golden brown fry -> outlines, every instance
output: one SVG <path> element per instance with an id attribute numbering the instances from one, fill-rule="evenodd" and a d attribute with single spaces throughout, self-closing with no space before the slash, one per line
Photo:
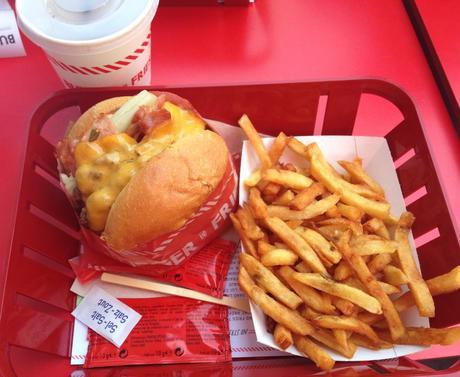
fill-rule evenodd
<path id="1" fill-rule="evenodd" d="M 337 204 L 326 211 L 325 215 L 331 218 L 334 218 L 341 217 L 341 215 L 338 209 Z"/>
<path id="2" fill-rule="evenodd" d="M 274 233 L 300 257 L 310 267 L 316 272 L 320 272 L 327 275 L 328 273 L 316 254 L 306 241 L 293 230 L 283 221 L 278 218 L 274 217 L 265 219 L 267 225 L 271 230 Z"/>
<path id="3" fill-rule="evenodd" d="M 395 341 L 398 344 L 429 346 L 434 344 L 445 345 L 450 345 L 460 341 L 460 327 L 440 329 L 434 328 L 427 328 L 407 327 L 404 335 Z M 385 340 L 389 340 L 389 335 L 387 331 L 378 331 L 378 335 L 382 337 Z"/>
<path id="4" fill-rule="evenodd" d="M 303 221 L 301 220 L 287 220 L 286 223 L 290 228 L 295 230 L 297 228 L 302 225 Z"/>
<path id="5" fill-rule="evenodd" d="M 300 227 L 296 229 L 296 233 L 300 234 L 303 239 L 306 240 L 315 251 L 319 255 L 321 255 L 332 263 L 334 264 L 338 263 L 341 259 L 341 254 L 337 250 L 333 244 L 332 244 L 319 233 L 311 229 L 307 228 Z"/>
<path id="6" fill-rule="evenodd" d="M 368 267 L 370 271 L 373 275 L 375 275 L 383 270 L 390 263 L 392 259 L 392 255 L 384 253 L 385 254 L 380 254 L 374 255 L 368 264 Z"/>
<path id="7" fill-rule="evenodd" d="M 333 368 L 335 362 L 326 352 L 307 337 L 302 337 L 294 334 L 294 343 L 297 349 L 304 354 L 314 362 L 317 367 L 323 370 L 329 370 Z"/>
<path id="8" fill-rule="evenodd" d="M 418 270 L 414 260 L 409 242 L 409 232 L 415 217 L 410 212 L 406 212 L 401 215 L 395 231 L 395 240 L 399 243 L 397 253 L 402 270 L 405 274 L 407 276 L 409 288 L 413 295 L 420 315 L 426 317 L 434 317 L 435 313 L 435 309 L 434 302 L 426 283 L 421 276 Z"/>
<path id="9" fill-rule="evenodd" d="M 240 223 L 246 234 L 250 239 L 254 240 L 258 240 L 264 238 L 264 234 L 256 223 L 249 208 L 246 204 L 237 210 L 236 215 Z"/>
<path id="10" fill-rule="evenodd" d="M 301 262 L 297 264 L 296 263 L 295 267 L 294 267 L 297 272 L 302 272 L 309 273 L 313 272 L 311 268 L 307 266 L 304 262 Z"/>
<path id="11" fill-rule="evenodd" d="M 350 220 L 342 218 L 331 218 L 327 219 L 319 220 L 318 225 L 321 226 L 328 226 L 328 225 L 332 226 L 332 225 L 337 227 L 338 228 L 342 229 L 342 231 L 344 231 L 348 229 L 352 230 L 354 236 L 355 235 L 362 235 L 363 233 L 363 228 L 361 224 L 357 222 L 354 222 Z"/>
<path id="12" fill-rule="evenodd" d="M 348 285 L 339 283 L 331 279 L 325 277 L 317 273 L 300 273 L 296 272 L 293 276 L 297 280 L 302 283 L 332 295 L 337 296 L 350 301 L 356 305 L 372 313 L 380 314 L 382 310 L 380 303 L 375 298 L 360 290 L 349 286 Z"/>
<path id="13" fill-rule="evenodd" d="M 271 182 L 276 183 L 285 187 L 297 190 L 301 190 L 305 189 L 310 186 L 313 182 L 311 179 L 299 173 L 287 170 L 267 169 L 262 176 L 264 180 Z"/>
<path id="14" fill-rule="evenodd" d="M 356 333 L 355 333 L 351 335 L 350 340 L 352 342 L 358 346 L 374 350 L 386 349 L 391 348 L 393 347 L 393 343 L 381 340 L 379 344 L 376 344 L 371 341 L 366 337 Z"/>
<path id="15" fill-rule="evenodd" d="M 426 281 L 428 287 L 432 295 L 435 296 L 442 294 L 452 293 L 460 289 L 460 266 L 457 266 L 449 272 L 445 274 L 435 277 Z M 394 302 L 395 306 L 398 311 L 403 311 L 411 307 L 415 304 L 414 298 L 410 292 L 406 292 L 405 294 L 401 296 Z"/>
<path id="16" fill-rule="evenodd" d="M 374 233 L 379 236 L 385 239 L 390 239 L 390 235 L 388 230 L 384 222 L 380 219 L 376 218 L 372 218 L 365 223 L 363 225 L 365 231 L 369 233 Z"/>
<path id="17" fill-rule="evenodd" d="M 338 211 L 340 215 L 352 221 L 359 222 L 360 222 L 362 217 L 363 217 L 364 213 L 361 209 L 341 203 L 338 203 L 337 206 Z"/>
<path id="18" fill-rule="evenodd" d="M 387 283 L 381 281 L 377 281 L 378 283 L 386 294 L 388 295 L 397 293 L 401 293 L 401 292 L 400 288 Z M 345 282 L 347 284 L 351 286 L 361 290 L 366 291 L 366 289 L 362 283 L 357 279 L 353 277 L 349 277 Z"/>
<path id="19" fill-rule="evenodd" d="M 278 324 L 276 324 L 273 335 L 276 343 L 280 348 L 284 350 L 293 344 L 293 339 L 292 334 L 287 328 L 282 325 Z"/>
<path id="20" fill-rule="evenodd" d="M 384 253 L 394 253 L 398 247 L 398 243 L 394 241 L 384 239 L 378 236 L 374 235 L 366 235 L 362 234 L 364 235 L 354 236 L 350 243 L 350 247 L 355 250 L 358 254 L 362 256 L 367 255 L 372 255 Z"/>
<path id="21" fill-rule="evenodd" d="M 291 137 L 287 137 L 283 132 L 280 132 L 274 141 L 268 153 L 272 164 L 272 166 L 278 163 L 278 161 L 287 145 Z"/>
<path id="22" fill-rule="evenodd" d="M 294 137 L 293 137 L 289 140 L 288 145 L 288 147 L 294 152 L 303 157 L 308 158 L 307 146 L 305 145 Z"/>
<path id="23" fill-rule="evenodd" d="M 381 186 L 371 177 L 366 173 L 361 165 L 355 161 L 353 162 L 341 161 L 337 162 L 349 173 L 353 180 L 357 182 L 362 183 L 370 187 L 372 190 L 383 198 L 385 195 L 383 190 Z"/>
<path id="24" fill-rule="evenodd" d="M 300 312 L 302 316 L 309 320 L 321 315 L 322 314 L 318 312 L 311 308 L 307 306 L 304 306 L 301 310 Z"/>
<path id="25" fill-rule="evenodd" d="M 303 190 L 293 199 L 289 205 L 290 209 L 297 210 L 303 210 L 314 201 L 316 197 L 324 193 L 326 188 L 321 184 L 317 182 L 313 182 L 309 187 Z"/>
<path id="26" fill-rule="evenodd" d="M 256 249 L 254 244 L 252 240 L 249 239 L 235 214 L 231 213 L 230 216 L 232 223 L 240 238 L 243 245 L 245 251 L 252 255 L 253 257 L 258 258 L 257 250 Z"/>
<path id="27" fill-rule="evenodd" d="M 286 191 L 274 200 L 273 204 L 276 205 L 288 206 L 290 202 L 294 199 L 295 195 L 293 191 L 289 190 Z"/>
<path id="28" fill-rule="evenodd" d="M 408 279 L 404 272 L 400 269 L 392 265 L 388 265 L 384 268 L 383 272 L 384 276 L 386 282 L 390 284 L 399 286 L 400 285 L 406 284 L 408 283 Z"/>
<path id="29" fill-rule="evenodd" d="M 240 262 L 241 264 L 249 274 L 254 281 L 268 292 L 272 294 L 277 300 L 291 309 L 295 309 L 302 303 L 302 299 L 288 288 L 268 269 L 264 266 L 255 258 L 245 253 L 240 253 Z"/>
<path id="30" fill-rule="evenodd" d="M 336 296 L 331 296 L 333 305 L 341 312 L 345 315 L 350 316 L 355 315 L 357 311 L 357 307 L 352 303 L 349 301 Z"/>
<path id="31" fill-rule="evenodd" d="M 380 339 L 370 326 L 363 322 L 353 317 L 339 316 L 322 315 L 312 319 L 312 323 L 320 327 L 330 329 L 338 329 L 350 331 L 358 333 L 367 337 L 375 344 L 380 343 Z"/>
<path id="32" fill-rule="evenodd" d="M 348 342 L 348 336 L 349 332 L 345 330 L 339 329 L 333 329 L 332 331 L 335 338 L 338 344 L 345 349 L 346 349 L 349 347 Z"/>
<path id="33" fill-rule="evenodd" d="M 404 326 L 393 304 L 387 295 L 383 290 L 369 270 L 361 256 L 352 249 L 349 244 L 351 236 L 351 232 L 347 230 L 340 239 L 337 245 L 344 258 L 352 268 L 361 282 L 366 288 L 366 289 L 381 305 L 385 317 L 388 323 L 393 339 L 399 338 L 404 332 Z"/>
<path id="34" fill-rule="evenodd" d="M 256 188 L 254 187 L 249 190 L 249 204 L 253 214 L 256 219 L 262 219 L 268 217 L 268 213 L 267 206 L 261 197 L 260 191 Z"/>
<path id="35" fill-rule="evenodd" d="M 314 289 L 297 281 L 293 276 L 295 272 L 293 269 L 287 266 L 284 266 L 278 269 L 277 273 L 297 294 L 303 301 L 306 305 L 317 311 L 321 313 L 330 314 L 334 314 L 335 312 L 334 308 L 331 304 L 326 302 L 323 298 L 321 294 Z"/>
<path id="36" fill-rule="evenodd" d="M 261 169 L 256 169 L 256 170 L 252 172 L 250 176 L 244 181 L 244 184 L 249 187 L 253 187 L 257 185 L 261 180 L 262 178 L 262 174 Z"/>
<path id="37" fill-rule="evenodd" d="M 391 209 L 388 203 L 380 202 L 361 196 L 364 192 L 358 185 L 354 185 L 338 177 L 334 174 L 333 170 L 324 158 L 324 157 L 315 142 L 307 146 L 308 154 L 311 166 L 311 173 L 313 177 L 323 184 L 332 192 L 340 194 L 342 202 L 359 208 L 371 216 L 379 218 L 385 221 L 392 221 L 389 210 Z"/>
<path id="38" fill-rule="evenodd" d="M 265 186 L 262 191 L 262 194 L 265 196 L 272 196 L 276 197 L 282 188 L 282 186 L 276 183 L 270 182 L 268 182 Z"/>
<path id="39" fill-rule="evenodd" d="M 290 250 L 284 249 L 273 249 L 261 256 L 261 263 L 265 266 L 269 267 L 276 266 L 287 266 L 294 265 L 298 259 L 298 255 Z"/>
<path id="40" fill-rule="evenodd" d="M 270 217 L 278 217 L 284 220 L 305 220 L 313 218 L 322 214 L 326 212 L 330 208 L 336 204 L 340 199 L 339 195 L 334 194 L 327 197 L 327 198 L 312 202 L 311 204 L 304 209 L 299 211 L 289 209 L 288 207 L 275 205 L 270 205 L 268 208 L 268 213 Z"/>
<path id="41" fill-rule="evenodd" d="M 349 265 L 345 260 L 341 260 L 339 264 L 336 267 L 334 273 L 334 279 L 338 281 L 342 281 L 347 279 L 348 278 L 353 275 L 353 271 Z"/>
<path id="42" fill-rule="evenodd" d="M 273 319 L 278 323 L 284 326 L 292 332 L 302 335 L 307 335 L 313 332 L 314 330 L 310 323 L 297 312 L 286 307 L 270 297 L 259 287 L 254 283 L 246 270 L 240 266 L 238 280 L 241 290 L 258 306 L 259 306 L 264 313 Z"/>
<path id="43" fill-rule="evenodd" d="M 246 114 L 245 114 L 239 119 L 238 123 L 245 133 L 253 147 L 261 163 L 262 169 L 263 171 L 271 166 L 271 162 L 270 158 L 260 137 L 257 131 L 254 127 L 252 123 Z"/>
<path id="44" fill-rule="evenodd" d="M 331 331 L 326 330 L 322 329 L 316 329 L 310 336 L 319 342 L 323 344 L 342 355 L 348 358 L 352 358 L 356 350 L 356 345 L 350 341 L 348 349 L 345 349 L 337 343 L 334 336 Z"/>
<path id="45" fill-rule="evenodd" d="M 257 248 L 258 254 L 262 256 L 263 255 L 267 253 L 268 251 L 276 249 L 276 247 L 267 242 L 263 240 L 259 240 L 257 243 Z"/>

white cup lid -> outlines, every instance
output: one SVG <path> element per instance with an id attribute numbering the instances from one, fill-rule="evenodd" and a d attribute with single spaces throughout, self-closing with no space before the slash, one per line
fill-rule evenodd
<path id="1" fill-rule="evenodd" d="M 21 30 L 35 43 L 45 48 L 51 44 L 62 44 L 78 46 L 100 43 L 119 37 L 134 28 L 148 17 L 150 23 L 158 5 L 158 0 L 30 0 L 16 0 L 16 9 Z"/>

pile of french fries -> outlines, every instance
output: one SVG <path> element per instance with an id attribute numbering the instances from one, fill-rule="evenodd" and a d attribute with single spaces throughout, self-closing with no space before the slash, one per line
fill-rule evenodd
<path id="1" fill-rule="evenodd" d="M 415 305 L 422 317 L 435 317 L 433 296 L 460 290 L 460 266 L 445 274 L 426 281 L 422 278 L 414 260 L 408 238 L 415 217 L 407 211 L 397 219 L 390 214 L 390 206 L 380 185 L 364 171 L 361 159 L 338 162 L 345 172 L 339 173 L 328 163 L 316 143 L 306 145 L 280 132 L 268 152 L 248 117 L 244 115 L 239 122 L 251 143 L 260 161 L 260 166 L 244 183 L 249 191 L 248 201 L 230 217 L 240 236 L 245 252 L 240 255 L 239 284 L 241 289 L 267 315 L 267 326 L 279 348 L 285 349 L 294 344 L 297 349 L 311 359 L 319 368 L 327 370 L 333 367 L 334 361 L 324 348 L 329 348 L 348 358 L 352 358 L 358 346 L 374 350 L 391 347 L 395 344 L 427 345 L 436 344 L 448 345 L 460 339 L 460 328 L 441 329 L 405 327 L 400 316 L 403 311 Z M 308 161 L 308 168 L 301 168 L 279 161 L 286 147 Z M 409 291 L 402 293 L 401 287 L 407 284 Z"/>

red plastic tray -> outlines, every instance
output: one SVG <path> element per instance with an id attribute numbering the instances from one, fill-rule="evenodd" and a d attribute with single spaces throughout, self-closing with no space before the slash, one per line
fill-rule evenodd
<path id="1" fill-rule="evenodd" d="M 95 103 L 109 97 L 134 94 L 142 88 L 74 89 L 56 93 L 42 103 L 36 110 L 31 119 L 13 238 L 7 265 L 0 267 L 0 290 L 3 294 L 0 303 L 0 371 L 2 376 L 52 376 L 56 375 L 89 376 L 139 376 L 156 374 L 173 375 L 180 370 L 187 375 L 213 376 L 222 375 L 248 376 L 290 374 L 304 375 L 321 374 L 308 360 L 295 358 L 243 360 L 223 365 L 147 366 L 143 367 L 109 368 L 79 372 L 79 368 L 69 366 L 69 359 L 73 319 L 70 314 L 74 304 L 74 296 L 69 289 L 74 277 L 66 261 L 79 253 L 78 226 L 70 206 L 58 185 L 53 145 L 63 134 L 69 121 Z M 414 104 L 402 90 L 392 84 L 377 80 L 354 80 L 304 83 L 174 88 L 164 88 L 189 99 L 203 116 L 234 124 L 243 113 L 247 113 L 262 133 L 274 134 L 281 130 L 293 135 L 308 135 L 314 133 L 319 104 L 327 100 L 322 127 L 322 134 L 351 135 L 353 130 L 362 94 L 372 94 L 392 102 L 400 111 L 404 119 L 386 135 L 394 161 L 399 159 L 397 171 L 403 193 L 405 197 L 425 186 L 427 193 L 407 207 L 418 217 L 413 232 L 415 238 L 428 233 L 434 238 L 417 249 L 424 277 L 428 278 L 446 272 L 460 263 L 460 248 Z M 372 376 L 391 371 L 400 376 L 410 375 L 414 376 L 435 375 L 432 369 L 406 359 L 368 363 L 338 363 L 331 376 Z M 437 315 L 430 323 L 435 327 L 459 323 L 460 297 L 459 292 L 435 298 Z M 455 365 L 437 375 L 459 375 L 460 364 Z"/>

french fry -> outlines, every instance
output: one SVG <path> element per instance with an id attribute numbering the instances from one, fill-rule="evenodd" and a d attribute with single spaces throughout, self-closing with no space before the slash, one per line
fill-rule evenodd
<path id="1" fill-rule="evenodd" d="M 256 153 L 261 163 L 262 170 L 268 169 L 272 164 L 270 158 L 260 137 L 257 131 L 254 127 L 252 123 L 245 113 L 239 120 L 238 122 L 240 126 L 248 138 Z"/>
<path id="2" fill-rule="evenodd" d="M 286 223 L 290 228 L 294 230 L 298 228 L 298 227 L 302 225 L 303 221 L 301 220 L 287 220 Z"/>
<path id="3" fill-rule="evenodd" d="M 345 349 L 346 349 L 349 347 L 348 342 L 348 333 L 350 332 L 340 329 L 333 329 L 332 331 L 335 338 L 338 344 Z"/>
<path id="4" fill-rule="evenodd" d="M 458 266 L 453 269 L 447 273 L 433 278 L 426 281 L 426 283 L 432 295 L 435 296 L 442 294 L 446 294 L 454 292 L 460 289 L 460 266 Z M 411 307 L 415 304 L 414 296 L 410 292 L 406 292 L 405 294 L 396 299 L 394 303 L 397 310 L 399 311 L 403 311 Z"/>
<path id="5" fill-rule="evenodd" d="M 308 159 L 309 155 L 308 156 L 307 146 L 295 138 L 294 137 L 289 140 L 288 145 L 289 149 L 301 156 Z"/>
<path id="6" fill-rule="evenodd" d="M 372 313 L 378 314 L 382 313 L 382 308 L 380 303 L 375 298 L 360 290 L 349 286 L 345 284 L 342 284 L 316 273 L 300 273 L 296 272 L 293 276 L 297 280 L 302 283 L 310 286 L 319 290 L 344 299 L 348 300 L 358 306 Z"/>
<path id="7" fill-rule="evenodd" d="M 298 259 L 298 255 L 290 250 L 284 249 L 273 249 L 261 256 L 261 262 L 264 266 L 268 267 L 277 266 L 287 266 L 294 265 Z"/>
<path id="8" fill-rule="evenodd" d="M 380 339 L 370 326 L 363 322 L 353 317 L 339 316 L 321 315 L 311 320 L 313 324 L 323 328 L 330 329 L 338 329 L 350 331 L 358 333 L 367 337 L 375 344 L 380 343 Z"/>
<path id="9" fill-rule="evenodd" d="M 238 279 L 238 282 L 241 289 L 265 314 L 272 318 L 278 323 L 282 325 L 294 333 L 302 335 L 307 335 L 313 332 L 314 330 L 310 323 L 297 312 L 286 307 L 270 297 L 264 291 L 254 283 L 246 270 L 242 267 L 240 267 Z"/>
<path id="10" fill-rule="evenodd" d="M 286 190 L 285 192 L 278 197 L 277 198 L 273 203 L 275 205 L 286 206 L 293 200 L 295 196 L 294 192 L 290 190 Z"/>
<path id="11" fill-rule="evenodd" d="M 315 198 L 324 193 L 325 189 L 323 185 L 317 182 L 313 182 L 310 186 L 303 190 L 291 201 L 289 205 L 290 209 L 295 210 L 302 210 L 304 209 L 315 200 Z"/>
<path id="12" fill-rule="evenodd" d="M 274 335 L 274 339 L 276 343 L 280 348 L 284 350 L 293 344 L 293 338 L 292 334 L 287 328 L 282 325 L 278 324 L 276 324 L 273 335 Z"/>
<path id="13" fill-rule="evenodd" d="M 323 370 L 329 370 L 333 368 L 335 361 L 321 348 L 312 341 L 306 337 L 302 337 L 297 335 L 293 335 L 294 343 L 297 349 L 304 354 L 314 362 L 317 367 Z"/>
<path id="14" fill-rule="evenodd" d="M 311 204 L 304 209 L 299 211 L 289 209 L 289 208 L 284 206 L 272 205 L 268 206 L 268 213 L 270 217 L 278 217 L 284 220 L 305 220 L 313 218 L 322 214 L 326 212 L 330 208 L 336 204 L 340 199 L 339 195 L 334 194 L 327 197 L 327 198 L 312 202 Z"/>
<path id="15" fill-rule="evenodd" d="M 256 169 L 255 171 L 251 173 L 251 174 L 244 182 L 244 184 L 248 187 L 253 187 L 257 185 L 261 180 L 262 178 L 262 174 L 261 169 Z"/>
<path id="16" fill-rule="evenodd" d="M 408 282 L 408 278 L 402 270 L 392 265 L 387 265 L 383 270 L 384 277 L 386 282 L 390 284 L 398 286 L 400 285 L 407 284 Z"/>
<path id="17" fill-rule="evenodd" d="M 332 304 L 343 314 L 349 316 L 356 314 L 357 310 L 357 308 L 353 303 L 349 301 L 336 296 L 331 296 L 332 300 Z"/>
<path id="18" fill-rule="evenodd" d="M 314 289 L 297 281 L 293 276 L 295 272 L 293 269 L 287 266 L 283 266 L 278 269 L 277 273 L 296 293 L 302 299 L 305 304 L 318 312 L 328 314 L 334 314 L 335 310 L 333 306 L 329 303 L 325 302 L 321 294 Z"/>
<path id="19" fill-rule="evenodd" d="M 249 204 L 253 214 L 256 219 L 262 219 L 268 217 L 268 213 L 267 206 L 261 197 L 260 192 L 257 188 L 254 187 L 249 190 Z"/>
<path id="20" fill-rule="evenodd" d="M 237 210 L 236 215 L 241 225 L 244 230 L 246 235 L 252 240 L 258 240 L 263 238 L 264 234 L 256 223 L 248 206 L 246 204 Z"/>
<path id="21" fill-rule="evenodd" d="M 295 309 L 302 303 L 302 299 L 288 288 L 268 269 L 255 258 L 245 253 L 240 253 L 240 262 L 241 264 L 249 274 L 254 281 L 268 292 L 272 294 L 277 300 L 291 309 Z"/>
<path id="22" fill-rule="evenodd" d="M 333 170 L 324 158 L 324 157 L 315 142 L 307 146 L 308 155 L 311 166 L 311 172 L 312 176 L 328 188 L 332 192 L 340 194 L 342 201 L 347 204 L 359 208 L 371 216 L 379 218 L 385 221 L 393 221 L 390 215 L 390 207 L 388 203 L 380 202 L 362 196 L 362 192 L 358 193 L 357 185 L 353 185 L 346 181 L 337 177 L 333 172 Z"/>
<path id="23" fill-rule="evenodd" d="M 404 326 L 392 302 L 371 273 L 360 255 L 355 252 L 350 246 L 349 243 L 351 236 L 351 232 L 349 231 L 344 233 L 337 244 L 338 248 L 341 252 L 344 258 L 352 268 L 361 282 L 366 288 L 366 289 L 381 305 L 385 317 L 388 323 L 391 333 L 393 339 L 398 339 L 404 332 Z"/>
<path id="24" fill-rule="evenodd" d="M 313 272 L 311 268 L 307 266 L 304 262 L 301 262 L 295 265 L 295 270 L 298 272 L 303 272 L 308 273 Z"/>
<path id="25" fill-rule="evenodd" d="M 276 183 L 290 189 L 301 190 L 305 189 L 310 186 L 313 182 L 311 179 L 299 173 L 287 170 L 267 169 L 262 176 L 264 180 L 271 182 Z"/>
<path id="26" fill-rule="evenodd" d="M 307 228 L 300 227 L 296 228 L 296 232 L 305 240 L 309 243 L 312 248 L 316 251 L 316 253 L 321 255 L 332 263 L 335 264 L 341 260 L 341 256 L 333 244 L 329 243 L 321 234 L 311 229 Z"/>
<path id="27" fill-rule="evenodd" d="M 360 222 L 362 217 L 363 217 L 364 213 L 361 209 L 341 203 L 338 203 L 337 206 L 338 211 L 340 215 L 352 221 L 359 222 Z"/>
<path id="28" fill-rule="evenodd" d="M 363 235 L 363 228 L 361 224 L 357 222 L 352 221 L 348 219 L 340 218 L 331 218 L 329 219 L 321 220 L 318 222 L 318 226 L 335 226 L 343 231 L 347 230 L 348 229 L 352 230 L 354 236 Z"/>
<path id="29" fill-rule="evenodd" d="M 271 196 L 276 197 L 281 190 L 282 188 L 282 186 L 278 184 L 272 182 L 268 182 L 264 187 L 262 191 L 262 194 L 265 196 Z"/>
<path id="30" fill-rule="evenodd" d="M 405 333 L 395 342 L 398 344 L 428 346 L 435 344 L 444 345 L 450 345 L 460 341 L 460 327 L 440 329 L 434 328 L 407 327 Z M 390 338 L 387 331 L 378 331 L 378 335 L 383 339 L 388 341 Z"/>
<path id="31" fill-rule="evenodd" d="M 415 218 L 410 212 L 404 212 L 401 216 L 395 231 L 395 239 L 398 243 L 397 255 L 398 255 L 401 268 L 407 277 L 409 289 L 414 297 L 420 315 L 426 317 L 434 317 L 435 313 L 435 309 L 434 302 L 426 283 L 421 276 L 418 270 L 413 257 L 409 242 L 409 231 Z"/>
<path id="32" fill-rule="evenodd" d="M 257 248 L 258 254 L 262 256 L 268 252 L 275 249 L 277 248 L 273 245 L 272 245 L 266 241 L 262 240 L 259 240 L 257 243 Z"/>
<path id="33" fill-rule="evenodd" d="M 365 223 L 363 225 L 365 231 L 369 233 L 374 233 L 379 236 L 385 239 L 390 239 L 390 235 L 388 230 L 384 222 L 380 219 L 376 218 L 372 218 Z"/>
<path id="34" fill-rule="evenodd" d="M 325 345 L 331 349 L 348 358 L 352 358 L 356 350 L 356 346 L 353 342 L 349 342 L 347 350 L 337 343 L 334 336 L 330 331 L 322 329 L 318 329 L 311 334 L 310 335 L 312 338 Z"/>
<path id="35" fill-rule="evenodd" d="M 392 259 L 392 255 L 390 254 L 382 253 L 384 254 L 380 254 L 374 255 L 368 264 L 368 267 L 371 273 L 374 275 L 384 270 L 385 267 L 390 263 Z"/>
<path id="36" fill-rule="evenodd" d="M 319 259 L 317 255 L 304 239 L 288 226 L 285 222 L 278 218 L 274 217 L 265 219 L 267 225 L 271 230 L 274 233 L 308 265 L 313 271 L 322 273 L 328 275 L 326 269 Z"/>
<path id="37" fill-rule="evenodd" d="M 287 137 L 283 132 L 280 132 L 274 141 L 268 153 L 272 164 L 272 166 L 278 163 L 278 161 L 287 145 L 291 137 Z"/>
<path id="38" fill-rule="evenodd" d="M 364 171 L 363 166 L 356 162 L 341 161 L 337 161 L 350 175 L 355 181 L 369 186 L 372 190 L 383 198 L 385 195 L 383 190 L 381 186 L 371 177 Z"/>
<path id="39" fill-rule="evenodd" d="M 258 256 L 256 248 L 253 242 L 246 234 L 238 219 L 235 214 L 231 213 L 230 216 L 231 221 L 240 238 L 244 248 L 247 252 L 253 256 L 253 257 L 258 258 Z"/>
<path id="40" fill-rule="evenodd" d="M 398 243 L 396 241 L 386 240 L 375 235 L 364 235 L 354 236 L 350 243 L 351 248 L 355 250 L 358 254 L 362 256 L 367 255 L 372 255 L 384 253 L 394 253 L 398 247 Z"/>
<path id="41" fill-rule="evenodd" d="M 334 218 L 341 217 L 341 215 L 338 209 L 337 205 L 334 205 L 334 206 L 327 210 L 325 214 L 327 214 L 325 215 L 331 218 Z"/>
<path id="42" fill-rule="evenodd" d="M 334 273 L 334 279 L 338 281 L 343 281 L 347 279 L 351 276 L 353 275 L 353 270 L 345 260 L 341 260 L 339 264 L 336 267 Z"/>
<path id="43" fill-rule="evenodd" d="M 377 281 L 377 282 L 386 294 L 389 295 L 397 293 L 401 293 L 401 292 L 400 288 L 390 284 L 381 281 Z M 344 282 L 347 284 L 356 288 L 366 291 L 366 289 L 360 281 L 355 278 L 351 277 Z"/>

